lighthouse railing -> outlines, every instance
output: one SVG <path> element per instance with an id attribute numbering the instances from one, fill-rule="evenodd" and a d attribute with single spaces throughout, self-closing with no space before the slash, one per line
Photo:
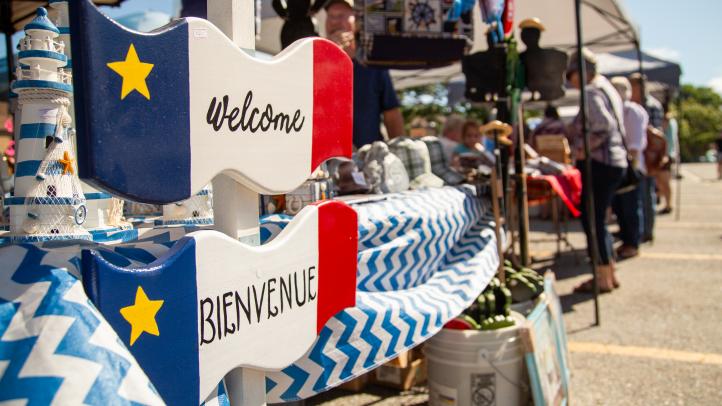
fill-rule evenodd
<path id="1" fill-rule="evenodd" d="M 40 39 L 34 39 L 26 37 L 19 41 L 20 50 L 42 50 L 51 51 L 59 53 L 63 53 L 65 48 L 64 42 L 51 39 L 50 38 Z"/>
<path id="2" fill-rule="evenodd" d="M 15 75 L 18 80 L 48 80 L 48 78 L 52 78 L 52 80 L 68 85 L 72 84 L 72 75 L 62 69 L 56 70 L 58 71 L 44 69 L 37 66 L 32 66 L 32 67 L 23 69 L 21 68 L 16 69 Z"/>

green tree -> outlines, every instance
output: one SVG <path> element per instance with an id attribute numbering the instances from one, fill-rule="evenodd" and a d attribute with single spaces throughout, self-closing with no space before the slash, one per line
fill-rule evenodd
<path id="1" fill-rule="evenodd" d="M 486 121 L 489 115 L 489 111 L 486 106 L 474 103 L 464 102 L 451 106 L 448 105 L 448 92 L 445 84 L 434 84 L 403 89 L 397 92 L 399 100 L 401 101 L 401 109 L 407 128 L 414 118 L 424 118 L 432 127 L 441 128 L 445 116 L 455 113 L 470 119 L 474 119 L 482 123 Z"/>
<path id="2" fill-rule="evenodd" d="M 680 140 L 680 152 L 683 161 L 695 161 L 707 151 L 709 145 L 722 131 L 722 97 L 713 90 L 707 87 L 698 87 L 691 85 L 683 85 L 680 91 L 678 107 L 679 136 Z"/>

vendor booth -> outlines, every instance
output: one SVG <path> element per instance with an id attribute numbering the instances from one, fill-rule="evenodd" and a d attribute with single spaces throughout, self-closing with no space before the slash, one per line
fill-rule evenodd
<path id="1" fill-rule="evenodd" d="M 472 162 L 456 173 L 438 173 L 442 147 L 437 137 L 402 138 L 352 148 L 353 64 L 348 55 L 332 42 L 318 37 L 299 39 L 280 52 L 279 25 L 264 1 L 259 14 L 251 1 L 209 0 L 207 18 L 178 19 L 147 34 L 127 29 L 102 14 L 90 0 L 55 0 L 26 19 L 11 88 L 19 106 L 15 112 L 17 152 L 12 193 L 2 197 L 7 221 L 0 236 L 0 315 L 0 400 L 45 404 L 207 404 L 256 405 L 305 399 L 360 377 L 430 340 L 428 359 L 446 360 L 444 344 L 470 335 L 474 352 L 492 340 L 495 351 L 469 367 L 458 387 L 437 366 L 430 369 L 431 402 L 468 404 L 474 393 L 491 393 L 502 401 L 545 403 L 569 398 L 569 375 L 563 319 L 551 278 L 502 258 L 509 244 L 503 178 L 502 158 L 511 146 L 511 125 L 494 121 L 481 128 L 494 142 L 487 155 L 460 154 L 459 161 Z M 379 65 L 449 66 L 470 51 L 469 22 L 446 28 L 433 18 L 453 11 L 450 4 L 415 2 L 403 9 L 382 9 L 385 27 L 366 28 L 366 62 Z M 441 59 L 419 59 L 418 51 L 395 56 L 378 50 L 385 36 L 457 46 Z M 519 383 L 508 387 L 494 369 L 502 359 Z M 569 196 L 556 176 L 539 173 Z M 275 54 L 260 58 L 254 49 Z M 259 41 L 255 20 L 261 17 Z"/>

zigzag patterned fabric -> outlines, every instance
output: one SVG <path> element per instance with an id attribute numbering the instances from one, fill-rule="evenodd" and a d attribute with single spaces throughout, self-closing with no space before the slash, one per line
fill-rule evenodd
<path id="1" fill-rule="evenodd" d="M 30 405 L 37 404 L 163 404 L 148 378 L 109 325 L 87 298 L 79 280 L 64 269 L 56 268 L 55 262 L 68 264 L 74 260 L 57 252 L 50 253 L 32 245 L 6 247 L 0 250 L 3 266 L 0 274 L 0 402 L 18 400 Z"/>
<path id="2" fill-rule="evenodd" d="M 408 349 L 420 344 L 440 330 L 447 321 L 461 313 L 483 290 L 494 275 L 498 262 L 493 229 L 480 203 L 469 189 L 442 188 L 389 196 L 385 201 L 355 206 L 359 220 L 359 256 L 357 305 L 338 314 L 327 323 L 313 347 L 302 359 L 281 371 L 267 374 L 268 402 L 276 402 L 304 399 L 329 389 L 375 368 Z M 289 220 L 283 217 L 271 217 L 264 220 L 280 230 Z"/>
<path id="3" fill-rule="evenodd" d="M 281 371 L 267 374 L 268 402 L 307 398 L 360 375 L 426 340 L 471 303 L 492 278 L 498 263 L 493 230 L 480 202 L 469 189 L 444 188 L 390 195 L 383 201 L 354 205 L 359 217 L 359 259 L 357 306 L 339 314 L 327 323 L 313 347 L 302 359 Z M 190 229 L 178 227 L 142 231 L 131 244 L 105 245 L 73 242 L 17 245 L 0 248 L 0 387 L 0 400 L 28 400 L 28 404 L 56 402 L 62 404 L 162 404 L 149 381 L 117 336 L 89 301 L 79 282 L 80 250 L 86 248 L 97 249 L 106 260 L 124 267 L 151 263 L 163 254 Z M 262 220 L 262 237 L 265 242 L 275 237 L 290 221 L 289 216 L 272 216 Z M 207 401 L 206 405 L 229 405 L 223 384 Z"/>

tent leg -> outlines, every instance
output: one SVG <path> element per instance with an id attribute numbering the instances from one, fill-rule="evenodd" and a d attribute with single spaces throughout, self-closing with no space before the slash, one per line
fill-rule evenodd
<path id="1" fill-rule="evenodd" d="M 511 123 L 517 125 L 517 144 L 514 152 L 515 156 L 515 161 L 516 183 L 515 188 L 517 208 L 520 254 L 521 262 L 524 267 L 531 267 L 531 256 L 529 252 L 529 216 L 527 200 L 527 194 L 526 175 L 524 171 L 525 161 L 525 152 L 524 147 L 525 145 L 523 119 L 523 111 L 521 101 L 517 106 L 516 119 L 516 123 Z"/>
<path id="2" fill-rule="evenodd" d="M 4 16 L 4 21 L 1 21 L 4 36 L 5 36 L 6 57 L 8 72 L 7 80 L 9 85 L 12 82 L 14 66 L 14 53 L 12 47 L 12 40 L 13 28 L 11 19 L 12 11 L 10 0 L 0 0 L 0 15 Z"/>
<path id="3" fill-rule="evenodd" d="M 678 140 L 676 160 L 673 173 L 677 184 L 675 200 L 676 200 L 675 206 L 675 221 L 679 221 L 681 217 L 681 195 L 682 191 L 681 164 L 681 144 Z M 682 106 L 681 99 L 678 94 L 676 99 L 678 123 L 680 123 L 682 119 Z M 678 138 L 679 136 L 679 124 L 678 126 Z"/>
<path id="4" fill-rule="evenodd" d="M 587 237 L 587 241 L 591 254 L 591 264 L 594 298 L 595 327 L 600 325 L 600 316 L 598 294 L 599 296 L 599 286 L 596 268 L 599 263 L 599 255 L 594 212 L 594 198 L 592 188 L 592 173 L 590 153 L 590 142 L 588 130 L 587 115 L 586 90 L 586 73 L 585 64 L 582 52 L 583 48 L 582 24 L 581 15 L 581 0 L 575 0 L 575 9 L 577 40 L 578 65 L 580 88 L 580 109 L 585 156 L 584 163 L 585 168 L 583 182 L 587 187 L 583 189 L 585 193 L 587 221 L 589 232 Z"/>
<path id="5" fill-rule="evenodd" d="M 8 83 L 11 83 L 13 78 L 14 63 L 13 59 L 12 38 L 12 34 L 5 32 L 4 34 L 5 38 L 6 54 L 7 70 L 8 68 L 7 79 Z"/>

